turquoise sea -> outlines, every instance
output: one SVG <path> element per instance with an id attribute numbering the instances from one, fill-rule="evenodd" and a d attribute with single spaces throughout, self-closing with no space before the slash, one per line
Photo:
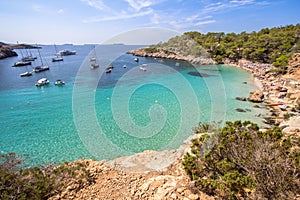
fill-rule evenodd
<path id="1" fill-rule="evenodd" d="M 36 74 L 30 77 L 19 77 L 20 73 L 27 71 L 40 64 L 39 57 L 31 66 L 17 67 L 10 67 L 21 58 L 21 52 L 17 50 L 19 57 L 7 58 L 0 61 L 0 153 L 15 152 L 23 157 L 28 165 L 36 165 L 71 161 L 81 158 L 104 159 L 110 159 L 147 150 L 177 149 L 187 137 L 192 134 L 192 128 L 200 121 L 207 122 L 233 120 L 239 119 L 244 120 L 249 119 L 261 124 L 261 119 L 256 115 L 267 112 L 262 109 L 253 107 L 252 103 L 234 100 L 236 96 L 247 97 L 250 91 L 255 90 L 255 86 L 249 73 L 240 69 L 219 65 L 194 66 L 186 62 L 139 57 L 139 62 L 134 62 L 134 56 L 125 53 L 140 46 L 118 45 L 99 45 L 93 50 L 94 45 L 57 45 L 58 50 L 65 49 L 76 50 L 78 54 L 64 57 L 64 62 L 52 63 L 50 58 L 54 57 L 55 50 L 53 45 L 42 45 L 40 51 L 44 62 L 50 66 L 50 70 Z M 34 85 L 37 80 L 44 77 L 48 78 L 51 82 L 49 86 L 38 88 Z M 96 56 L 101 67 L 91 70 L 89 58 Z M 66 83 L 62 88 L 54 85 L 55 79 L 63 79 Z M 107 74 L 103 72 L 111 63 L 114 67 L 111 74 Z M 22 51 L 25 55 L 31 53 L 38 56 L 37 50 Z M 236 108 L 249 109 L 243 113 L 237 112 Z M 140 70 L 141 64 L 146 64 L 147 71 Z"/>

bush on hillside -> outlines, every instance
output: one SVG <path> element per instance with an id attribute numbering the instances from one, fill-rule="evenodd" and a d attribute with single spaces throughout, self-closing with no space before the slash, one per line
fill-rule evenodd
<path id="1" fill-rule="evenodd" d="M 290 138 L 285 138 L 278 127 L 274 127 L 264 133 L 260 132 L 258 126 L 248 121 L 243 122 L 237 121 L 235 122 L 227 122 L 225 127 L 219 130 L 215 130 L 215 134 L 205 133 L 193 141 L 191 148 L 191 152 L 186 154 L 183 161 L 184 169 L 193 181 L 198 189 L 211 195 L 215 195 L 224 199 L 245 199 L 249 198 L 268 199 L 290 199 L 296 195 L 299 191 L 300 184 L 299 177 L 299 159 L 300 157 L 299 144 L 292 142 Z M 214 145 L 207 146 L 207 142 Z"/>
<path id="2" fill-rule="evenodd" d="M 14 153 L 7 154 L 0 154 L 0 199 L 4 200 L 17 199 L 47 199 L 52 196 L 61 192 L 68 184 L 72 183 L 76 183 L 79 190 L 85 184 L 89 184 L 94 181 L 90 174 L 88 170 L 86 170 L 86 165 L 81 163 L 65 163 L 55 167 L 54 166 L 38 167 L 28 168 L 22 169 L 20 166 L 22 163 L 20 158 Z"/>

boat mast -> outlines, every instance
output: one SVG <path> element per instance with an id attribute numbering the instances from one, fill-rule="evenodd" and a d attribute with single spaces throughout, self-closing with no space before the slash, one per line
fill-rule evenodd
<path id="1" fill-rule="evenodd" d="M 39 49 L 37 45 L 38 44 L 36 44 L 38 51 L 41 62 L 42 66 L 44 65 L 42 59 Z"/>
<path id="2" fill-rule="evenodd" d="M 24 59 L 23 53 L 21 48 L 20 47 L 20 52 L 23 60 L 23 57 Z M 17 42 L 18 46 L 19 46 L 18 40 Z"/>

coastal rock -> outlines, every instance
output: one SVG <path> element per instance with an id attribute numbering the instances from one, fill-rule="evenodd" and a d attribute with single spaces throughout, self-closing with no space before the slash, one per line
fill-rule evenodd
<path id="1" fill-rule="evenodd" d="M 18 54 L 14 51 L 9 48 L 4 47 L 0 47 L 0 59 L 8 58 L 9 57 L 18 56 Z"/>
<path id="2" fill-rule="evenodd" d="M 152 48 L 146 47 L 148 48 L 141 48 L 134 50 L 132 50 L 127 52 L 128 54 L 132 54 L 135 56 L 147 57 L 162 58 L 170 59 L 181 60 L 187 61 L 193 64 L 204 64 L 202 65 L 209 64 L 216 64 L 216 62 L 212 59 L 208 57 L 203 56 L 201 57 L 197 57 L 189 55 L 185 56 L 181 55 L 179 52 L 172 51 L 164 49 L 156 48 Z"/>
<path id="3" fill-rule="evenodd" d="M 294 116 L 296 117 L 291 117 L 288 121 L 282 122 L 279 126 L 282 130 L 283 133 L 287 135 L 290 135 L 296 133 L 300 133 L 300 116 Z"/>
<path id="4" fill-rule="evenodd" d="M 236 108 L 236 111 L 239 112 L 245 112 L 247 111 L 241 108 Z"/>
<path id="5" fill-rule="evenodd" d="M 250 95 L 248 99 L 248 101 L 254 102 L 255 103 L 259 103 L 263 102 L 264 96 L 263 92 L 259 90 L 256 91 L 251 93 L 250 94 Z"/>
<path id="6" fill-rule="evenodd" d="M 241 101 L 246 101 L 246 97 L 237 97 L 234 99 Z"/>

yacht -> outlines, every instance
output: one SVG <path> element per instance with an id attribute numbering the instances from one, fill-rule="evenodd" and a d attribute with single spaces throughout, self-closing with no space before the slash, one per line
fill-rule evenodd
<path id="1" fill-rule="evenodd" d="M 13 67 L 23 66 L 30 65 L 33 63 L 30 61 L 19 61 L 15 63 L 14 63 Z"/>
<path id="2" fill-rule="evenodd" d="M 76 53 L 76 51 L 62 50 L 57 53 L 55 54 L 58 56 L 62 56 L 75 55 Z"/>
<path id="3" fill-rule="evenodd" d="M 21 73 L 20 76 L 21 77 L 32 76 L 32 72 L 23 72 L 25 73 Z"/>
<path id="4" fill-rule="evenodd" d="M 63 61 L 63 58 L 61 57 L 54 57 L 56 58 L 52 58 L 52 62 L 58 62 Z"/>
<path id="5" fill-rule="evenodd" d="M 34 68 L 34 72 L 37 73 L 51 69 L 47 66 L 38 66 Z"/>
<path id="6" fill-rule="evenodd" d="M 47 85 L 51 82 L 49 80 L 45 78 L 42 78 L 36 82 L 35 85 L 38 87 L 46 85 Z"/>

